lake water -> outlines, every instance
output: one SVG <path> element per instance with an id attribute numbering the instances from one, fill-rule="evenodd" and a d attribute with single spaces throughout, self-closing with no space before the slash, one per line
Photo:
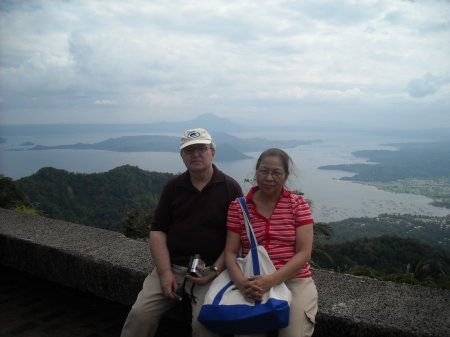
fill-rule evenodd
<path id="1" fill-rule="evenodd" d="M 363 158 L 356 158 L 351 153 L 356 150 L 379 149 L 395 149 L 381 144 L 419 141 L 414 139 L 380 137 L 345 134 L 292 133 L 284 134 L 266 134 L 262 137 L 272 139 L 289 139 L 312 140 L 320 139 L 323 141 L 286 150 L 294 161 L 295 169 L 288 182 L 288 188 L 301 190 L 313 204 L 313 211 L 316 221 L 338 221 L 349 217 L 374 216 L 383 213 L 405 213 L 440 216 L 450 214 L 450 210 L 436 207 L 430 205 L 431 199 L 421 196 L 406 194 L 397 194 L 379 190 L 374 187 L 340 180 L 344 176 L 351 176 L 351 173 L 339 171 L 319 170 L 319 166 L 325 165 L 366 162 Z M 118 166 L 129 164 L 145 170 L 175 173 L 181 172 L 185 169 L 178 153 L 154 152 L 141 152 L 127 153 L 93 150 L 56 150 L 34 151 L 4 151 L 9 148 L 16 148 L 22 143 L 27 141 L 42 145 L 54 145 L 71 144 L 79 142 L 90 143 L 104 140 L 111 137 L 125 136 L 125 134 L 85 134 L 81 135 L 67 135 L 7 137 L 7 143 L 0 146 L 0 173 L 15 179 L 31 175 L 41 168 L 49 166 L 73 172 L 88 173 L 107 171 Z M 216 162 L 218 167 L 241 183 L 244 190 L 248 191 L 251 185 L 244 180 L 253 178 L 256 159 L 260 153 L 246 153 L 253 158 L 232 162 Z M 240 138 L 258 137 L 262 136 L 252 133 L 234 134 Z"/>

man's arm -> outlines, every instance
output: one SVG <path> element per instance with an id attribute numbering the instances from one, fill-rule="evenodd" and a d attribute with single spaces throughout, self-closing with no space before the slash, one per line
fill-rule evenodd
<path id="1" fill-rule="evenodd" d="M 176 292 L 179 287 L 175 278 L 172 272 L 171 267 L 170 257 L 166 241 L 167 237 L 165 232 L 161 231 L 150 231 L 150 238 L 149 242 L 151 255 L 156 268 L 159 274 L 161 286 L 166 297 L 175 298 L 172 292 Z"/>

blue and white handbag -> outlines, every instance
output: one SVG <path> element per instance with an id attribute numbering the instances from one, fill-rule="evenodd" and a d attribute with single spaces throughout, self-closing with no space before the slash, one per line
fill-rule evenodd
<path id="1" fill-rule="evenodd" d="M 261 302 L 249 303 L 232 281 L 226 269 L 212 283 L 206 295 L 198 317 L 199 321 L 211 331 L 224 334 L 253 334 L 282 328 L 287 326 L 289 322 L 291 295 L 290 291 L 284 283 L 274 287 L 264 294 Z M 245 277 L 256 275 L 272 274 L 276 270 L 264 247 L 257 244 L 250 221 L 245 199 L 237 197 L 243 212 L 246 230 L 251 244 L 251 252 L 244 258 L 238 256 L 237 260 Z"/>

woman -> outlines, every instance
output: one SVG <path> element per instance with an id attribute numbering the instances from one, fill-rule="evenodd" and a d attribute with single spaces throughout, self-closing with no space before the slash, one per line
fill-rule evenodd
<path id="1" fill-rule="evenodd" d="M 315 316 L 317 312 L 317 291 L 311 276 L 309 261 L 311 253 L 313 240 L 313 218 L 308 203 L 301 197 L 285 189 L 284 185 L 289 175 L 289 171 L 292 161 L 283 150 L 273 148 L 265 151 L 259 157 L 256 167 L 256 186 L 252 187 L 246 197 L 246 201 L 253 229 L 258 243 L 265 247 L 277 270 L 272 274 L 245 278 L 235 260 L 238 255 L 242 245 L 242 255 L 247 255 L 250 245 L 245 229 L 242 211 L 237 200 L 231 203 L 228 214 L 227 230 L 227 241 L 225 251 L 226 265 L 233 281 L 248 301 L 252 302 L 261 299 L 263 294 L 275 285 L 285 282 L 292 293 L 292 299 L 289 326 L 279 330 L 279 337 L 311 336 L 314 330 Z M 266 336 L 263 334 L 251 336 Z"/>

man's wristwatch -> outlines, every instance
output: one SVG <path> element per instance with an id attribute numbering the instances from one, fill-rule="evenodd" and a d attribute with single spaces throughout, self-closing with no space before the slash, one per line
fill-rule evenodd
<path id="1" fill-rule="evenodd" d="M 212 268 L 216 275 L 217 277 L 221 272 L 217 266 L 215 265 L 213 265 Z"/>

